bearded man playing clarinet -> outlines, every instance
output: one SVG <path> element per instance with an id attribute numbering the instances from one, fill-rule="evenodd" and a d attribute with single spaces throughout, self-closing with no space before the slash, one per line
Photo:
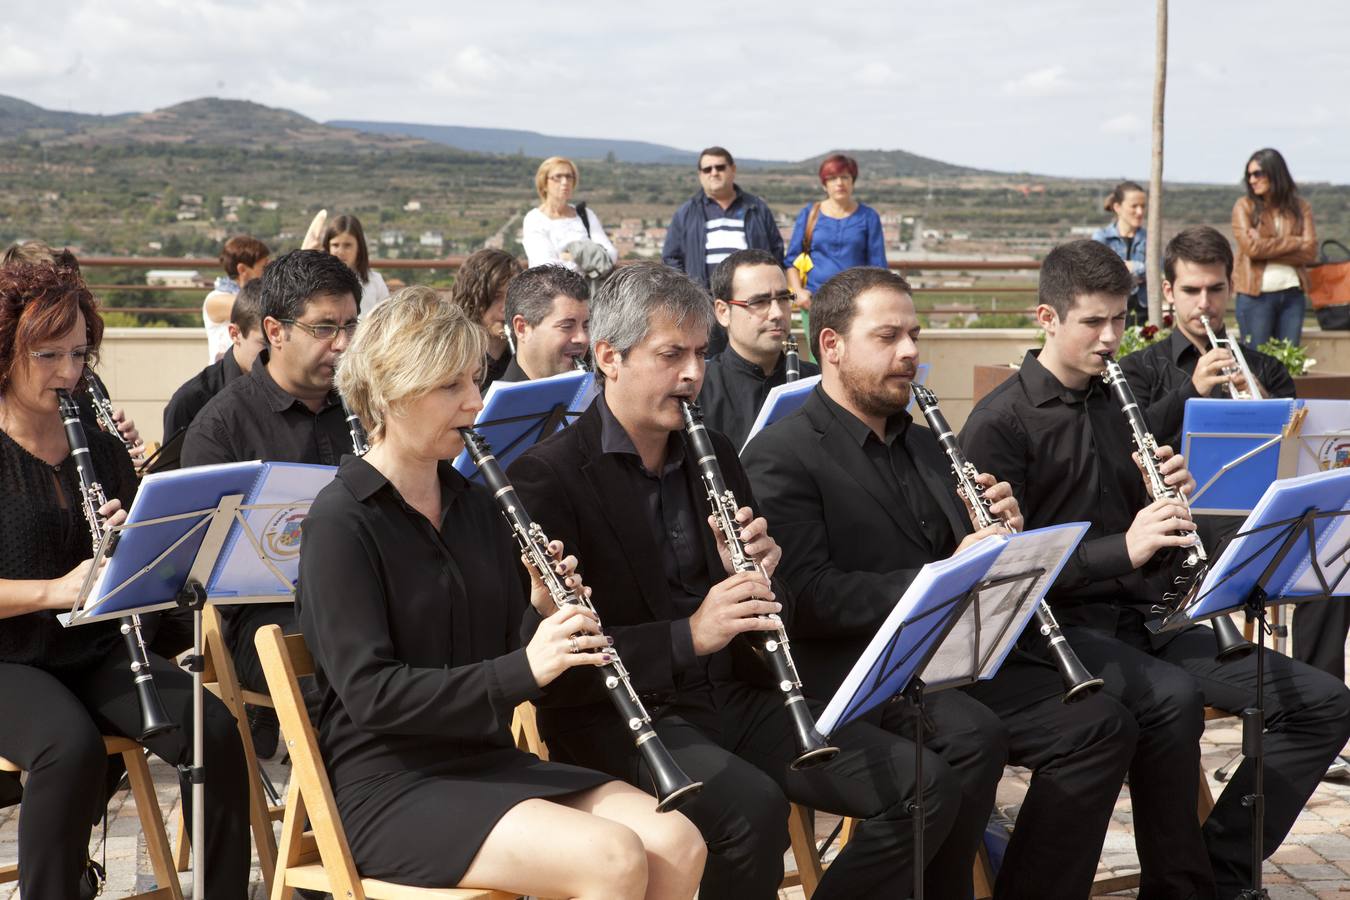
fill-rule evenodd
<path id="1" fill-rule="evenodd" d="M 591 301 L 592 356 L 604 390 L 578 422 L 527 451 L 508 470 L 518 494 L 545 532 L 577 555 L 594 604 L 661 739 L 682 770 L 705 787 L 679 809 L 699 827 L 710 849 L 699 896 L 707 900 L 776 898 L 787 841 L 788 799 L 866 820 L 823 877 L 816 898 L 892 897 L 912 882 L 913 743 L 862 722 L 830 735 L 838 755 L 819 741 L 803 701 L 791 715 L 784 702 L 801 700 L 792 678 L 776 685 L 756 652 L 787 654 L 789 647 L 770 637 L 792 629 L 790 600 L 782 584 L 771 579 L 780 557 L 729 440 L 704 428 L 692 403 L 699 391 L 712 316 L 710 297 L 684 275 L 660 265 L 639 264 L 616 270 Z M 619 722 L 592 673 L 566 673 L 539 699 L 539 722 L 553 758 L 595 768 L 640 785 L 650 783 L 625 724 Z M 959 790 L 946 766 L 935 760 L 924 767 L 929 849 L 940 847 L 956 815 Z M 732 542 L 714 530 L 706 483 L 717 468 L 735 504 Z M 805 755 L 820 760 L 817 765 L 795 769 Z"/>
<path id="2" fill-rule="evenodd" d="M 794 642 L 805 685 L 818 697 L 829 698 L 922 565 L 948 556 L 1009 525 L 1020 528 L 1022 516 L 1008 484 L 995 481 L 999 473 L 975 476 L 986 505 L 999 524 L 979 529 L 958 496 L 952 466 L 932 432 L 915 424 L 906 410 L 918 364 L 920 328 L 907 281 L 886 269 L 859 267 L 836 274 L 813 296 L 811 341 L 823 378 L 800 409 L 762 431 L 747 446 L 743 460 L 756 494 L 785 552 L 778 571 L 794 595 Z M 995 898 L 1080 898 L 1088 896 L 1116 796 L 1134 741 L 1134 720 L 1113 700 L 1099 693 L 1065 704 L 1063 684 L 1046 651 L 1046 640 L 1032 627 L 992 682 L 936 694 L 927 703 L 935 727 L 925 746 L 957 775 L 961 789 L 961 815 L 939 858 L 929 864 L 925 882 L 940 887 L 969 870 L 988 817 L 1005 758 L 1036 770 L 995 885 Z M 910 711 L 902 705 L 880 708 L 868 720 L 891 732 L 909 728 Z"/>
<path id="3" fill-rule="evenodd" d="M 1134 453 L 1136 434 L 1118 402 L 1103 381 L 1122 334 L 1132 281 L 1124 264 L 1105 245 L 1080 240 L 1055 248 L 1042 263 L 1036 318 L 1046 334 L 1045 349 L 1028 353 L 1017 375 L 978 403 L 961 434 L 961 446 L 976 465 L 1009 481 L 1031 527 L 1078 520 L 1091 522 L 1090 530 L 1047 597 L 1067 636 L 1087 667 L 1106 680 L 1104 690 L 1131 711 L 1139 730 L 1128 777 L 1141 870 L 1141 896 L 1233 898 L 1251 883 L 1251 813 L 1242 800 L 1254 791 L 1255 766 L 1249 758 L 1239 767 L 1202 828 L 1196 820 L 1201 735 L 1206 704 L 1237 714 L 1256 700 L 1256 656 L 1216 659 L 1216 631 L 1204 625 L 1156 635 L 1146 627 L 1184 569 L 1178 561 L 1198 556 L 1190 512 L 1183 495 L 1194 487 L 1183 460 L 1164 444 L 1146 460 Z M 1326 674 L 1270 651 L 1265 654 L 1265 857 L 1278 847 L 1329 764 L 1350 736 L 1350 691 Z M 1156 500 L 1147 491 L 1140 467 L 1164 489 Z"/>
<path id="4" fill-rule="evenodd" d="M 19 889 L 25 900 L 65 900 L 80 896 L 91 828 L 106 806 L 108 761 L 100 734 L 131 736 L 171 765 L 186 765 L 192 758 L 192 682 L 189 675 L 159 655 L 137 656 L 136 663 L 148 662 L 151 680 L 139 685 L 129 672 L 128 642 L 114 620 L 64 628 L 56 615 L 71 610 L 91 565 L 94 530 L 120 524 L 137 485 L 130 460 L 117 436 L 80 426 L 78 414 L 69 413 L 70 433 L 63 428 L 62 404 L 81 388 L 100 345 L 104 327 L 93 297 L 75 269 L 43 262 L 14 264 L 0 269 L 0 722 L 0 755 L 27 772 L 19 832 Z M 206 894 L 226 900 L 246 898 L 249 872 L 248 791 L 243 752 L 234 720 L 217 697 L 207 696 L 204 711 L 206 782 Z M 18 780 L 0 772 L 0 806 L 19 799 Z M 168 720 L 145 714 L 141 702 L 155 696 Z M 191 791 L 184 791 L 184 807 L 190 807 Z"/>

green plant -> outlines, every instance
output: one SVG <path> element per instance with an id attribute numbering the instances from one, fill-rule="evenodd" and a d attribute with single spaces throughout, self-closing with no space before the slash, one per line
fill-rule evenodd
<path id="1" fill-rule="evenodd" d="M 1115 356 L 1117 360 L 1166 338 L 1170 335 L 1170 327 L 1162 329 L 1153 324 L 1128 326 L 1125 330 Z"/>
<path id="2" fill-rule="evenodd" d="M 1316 364 L 1316 359 L 1309 358 L 1307 348 L 1303 346 L 1294 344 L 1286 339 L 1272 338 L 1258 348 L 1259 351 L 1277 359 L 1284 365 L 1291 377 L 1297 377 L 1303 375 Z"/>

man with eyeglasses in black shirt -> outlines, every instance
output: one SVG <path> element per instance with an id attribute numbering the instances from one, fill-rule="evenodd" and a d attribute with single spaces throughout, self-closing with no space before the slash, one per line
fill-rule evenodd
<path id="1" fill-rule="evenodd" d="M 1044 349 L 1028 353 L 1018 373 L 977 404 L 961 434 L 961 446 L 977 468 L 1010 482 L 1029 528 L 1078 520 L 1092 525 L 1047 597 L 1069 641 L 1086 666 L 1105 680 L 1104 691 L 1122 703 L 1136 719 L 1138 736 L 1129 783 L 1141 869 L 1141 896 L 1232 898 L 1251 884 L 1251 813 L 1244 798 L 1254 793 L 1255 765 L 1249 758 L 1239 767 L 1202 828 L 1195 822 L 1205 705 L 1237 713 L 1254 703 L 1257 656 L 1218 662 L 1214 632 L 1205 625 L 1154 635 L 1146 626 L 1178 573 L 1177 552 L 1191 544 L 1195 526 L 1184 503 L 1150 498 L 1131 452 L 1134 443 L 1122 410 L 1101 381 L 1106 356 L 1116 352 L 1125 323 L 1126 300 L 1133 286 L 1127 268 L 1110 249 L 1089 240 L 1056 247 L 1042 263 L 1036 319 L 1047 335 Z M 1330 676 L 1272 651 L 1265 651 L 1265 857 L 1279 846 L 1330 763 L 1350 735 L 1350 691 Z M 1165 483 L 1188 492 L 1195 486 L 1180 457 L 1164 444 L 1158 451 Z"/>
<path id="2" fill-rule="evenodd" d="M 203 408 L 188 428 L 182 452 L 183 467 L 254 460 L 333 465 L 353 450 L 347 422 L 332 383 L 337 363 L 356 329 L 361 285 L 355 274 L 336 257 L 314 250 L 296 250 L 276 258 L 262 273 L 261 313 L 267 348 L 259 354 L 247 376 L 233 380 Z M 266 684 L 253 642 L 254 633 L 266 624 L 278 624 L 292 634 L 297 628 L 292 603 L 220 606 L 227 641 L 242 685 L 249 690 L 266 691 Z M 275 715 L 269 710 L 256 713 L 262 727 L 254 730 L 259 756 L 270 757 L 275 750 Z"/>
<path id="3" fill-rule="evenodd" d="M 707 425 L 725 434 L 739 450 L 744 444 L 755 419 L 770 390 L 787 382 L 784 343 L 791 330 L 791 307 L 795 297 L 788 287 L 781 260 L 764 250 L 748 249 L 733 253 L 716 267 L 711 281 L 716 319 L 728 334 L 728 347 L 708 361 L 699 400 Z M 820 367 L 808 362 L 799 362 L 801 377 L 817 375 Z"/>

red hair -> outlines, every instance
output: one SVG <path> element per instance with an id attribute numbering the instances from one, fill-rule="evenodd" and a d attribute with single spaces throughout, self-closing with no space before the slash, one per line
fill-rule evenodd
<path id="1" fill-rule="evenodd" d="M 841 174 L 848 174 L 855 183 L 858 177 L 858 167 L 855 159 L 841 153 L 836 153 L 825 158 L 820 165 L 818 172 L 819 178 L 823 185 L 831 178 Z"/>
<path id="2" fill-rule="evenodd" d="M 65 334 L 74 327 L 78 314 L 83 313 L 86 327 L 86 343 L 92 354 L 96 354 L 102 338 L 104 327 L 95 299 L 76 270 L 50 263 L 26 263 L 0 268 L 0 394 L 7 390 L 18 362 L 34 349 Z"/>

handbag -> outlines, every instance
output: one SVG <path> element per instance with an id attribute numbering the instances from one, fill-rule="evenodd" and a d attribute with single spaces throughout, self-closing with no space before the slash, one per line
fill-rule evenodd
<path id="1" fill-rule="evenodd" d="M 802 250 L 792 262 L 792 266 L 799 274 L 803 289 L 806 285 L 808 273 L 814 268 L 810 255 L 813 233 L 820 212 L 821 202 L 815 202 L 810 211 L 804 231 L 802 246 Z"/>
<path id="2" fill-rule="evenodd" d="M 1308 286 L 1307 295 L 1322 330 L 1350 330 L 1350 248 L 1336 240 L 1325 240 L 1321 245 L 1318 263 L 1307 270 Z M 1327 252 L 1330 247 L 1336 249 L 1341 259 L 1332 259 Z"/>

